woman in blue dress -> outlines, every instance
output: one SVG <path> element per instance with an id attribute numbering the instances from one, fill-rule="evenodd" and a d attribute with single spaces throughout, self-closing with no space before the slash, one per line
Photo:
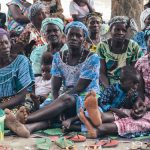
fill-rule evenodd
<path id="1" fill-rule="evenodd" d="M 66 110 L 69 115 L 73 111 L 78 111 L 73 115 L 77 114 L 80 107 L 84 107 L 83 102 L 84 104 L 84 98 L 86 93 L 93 90 L 99 95 L 99 75 L 100 63 L 98 55 L 93 53 L 86 49 L 82 46 L 88 35 L 88 31 L 86 27 L 83 23 L 76 21 L 78 22 L 72 22 L 67 25 L 66 29 L 68 50 L 62 52 L 58 52 L 54 55 L 51 73 L 52 73 L 52 92 L 53 102 L 45 107 L 30 114 L 31 115 L 26 115 L 25 108 L 23 113 L 24 117 L 20 122 L 26 123 L 25 126 L 29 129 L 30 133 L 36 130 L 43 128 L 48 127 L 48 120 L 52 120 L 56 117 L 60 115 Z M 59 95 L 59 90 L 63 84 L 66 90 L 63 94 Z"/>
<path id="2" fill-rule="evenodd" d="M 26 95 L 28 92 L 28 88 L 33 85 L 34 81 L 34 76 L 29 61 L 25 56 L 21 55 L 11 55 L 10 50 L 11 52 L 11 46 L 9 34 L 4 29 L 0 28 L 0 109 L 5 109 L 6 114 L 5 125 L 10 129 L 14 131 L 16 131 L 16 127 L 14 126 L 17 126 L 18 134 L 20 136 L 27 137 L 29 136 L 29 132 L 25 129 L 23 125 L 22 125 L 14 118 L 13 114 L 16 114 L 16 112 L 20 106 L 24 104 Z M 14 113 L 11 115 L 9 115 L 10 110 L 7 110 L 10 109 Z"/>

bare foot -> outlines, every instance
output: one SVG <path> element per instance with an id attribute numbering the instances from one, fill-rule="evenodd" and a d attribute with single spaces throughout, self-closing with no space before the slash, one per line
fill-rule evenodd
<path id="1" fill-rule="evenodd" d="M 64 120 L 62 123 L 63 126 L 67 129 L 69 129 L 72 121 L 70 120 L 72 119 L 66 119 L 68 120 Z"/>
<path id="2" fill-rule="evenodd" d="M 26 122 L 28 115 L 26 108 L 23 106 L 22 107 L 21 106 L 17 112 L 16 117 L 18 121 L 24 124 Z"/>
<path id="3" fill-rule="evenodd" d="M 88 134 L 89 138 L 97 138 L 97 133 L 93 126 L 91 124 L 85 116 L 82 108 L 80 108 L 79 117 L 82 122 L 82 124 L 83 122 L 86 127 L 88 131 Z"/>
<path id="4" fill-rule="evenodd" d="M 98 107 L 98 102 L 96 97 L 96 93 L 94 91 L 90 91 L 92 92 L 89 92 L 85 98 L 85 100 L 84 104 L 87 111 L 89 115 L 90 120 L 92 121 L 93 125 L 97 127 L 101 125 L 102 124 L 101 115 L 101 114 Z"/>
<path id="5" fill-rule="evenodd" d="M 30 132 L 29 131 L 24 125 L 20 123 L 9 109 L 5 109 L 6 116 L 5 121 L 5 123 L 8 128 L 19 136 L 21 137 L 28 138 L 30 136 Z"/>

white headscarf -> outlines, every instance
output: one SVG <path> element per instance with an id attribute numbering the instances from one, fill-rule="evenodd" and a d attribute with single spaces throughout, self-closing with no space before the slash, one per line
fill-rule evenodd
<path id="1" fill-rule="evenodd" d="M 145 27 L 145 23 L 144 22 L 146 18 L 150 15 L 150 8 L 145 9 L 143 12 L 142 12 L 140 17 L 141 27 L 142 31 Z"/>

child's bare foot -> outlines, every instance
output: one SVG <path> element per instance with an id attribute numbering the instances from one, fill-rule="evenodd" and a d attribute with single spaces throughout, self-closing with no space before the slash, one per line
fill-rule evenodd
<path id="1" fill-rule="evenodd" d="M 93 125 L 97 127 L 101 125 L 102 123 L 101 116 L 98 106 L 98 102 L 96 97 L 96 93 L 94 91 L 90 91 L 92 92 L 89 92 L 85 98 L 85 102 L 84 103 L 86 109 L 89 115 L 90 120 L 92 121 Z"/>
<path id="2" fill-rule="evenodd" d="M 24 125 L 20 123 L 9 109 L 5 109 L 6 116 L 5 121 L 5 123 L 8 128 L 19 136 L 21 137 L 28 138 L 30 136 L 30 132 L 29 131 Z"/>
<path id="3" fill-rule="evenodd" d="M 64 120 L 62 123 L 62 125 L 65 127 L 63 128 L 69 129 L 72 121 L 70 120 L 72 119 L 66 119 L 68 120 Z"/>
<path id="4" fill-rule="evenodd" d="M 26 108 L 23 106 L 22 107 L 21 106 L 17 112 L 16 117 L 18 121 L 24 124 L 26 122 L 28 115 Z"/>
<path id="5" fill-rule="evenodd" d="M 88 131 L 88 134 L 89 138 L 97 138 L 97 133 L 93 126 L 91 124 L 85 116 L 82 108 L 81 108 L 79 113 L 79 117 L 82 122 L 82 124 L 83 122 L 86 127 Z"/>

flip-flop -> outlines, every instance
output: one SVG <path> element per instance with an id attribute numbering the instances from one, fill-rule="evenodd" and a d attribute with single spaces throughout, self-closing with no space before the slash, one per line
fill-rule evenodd
<path id="1" fill-rule="evenodd" d="M 119 144 L 119 141 L 115 140 L 101 140 L 97 143 L 95 144 L 104 148 L 115 147 Z"/>
<path id="2" fill-rule="evenodd" d="M 73 141 L 74 142 L 85 142 L 86 141 L 86 137 L 82 135 L 76 134 L 78 135 L 69 136 L 65 136 L 66 139 L 69 139 Z"/>

